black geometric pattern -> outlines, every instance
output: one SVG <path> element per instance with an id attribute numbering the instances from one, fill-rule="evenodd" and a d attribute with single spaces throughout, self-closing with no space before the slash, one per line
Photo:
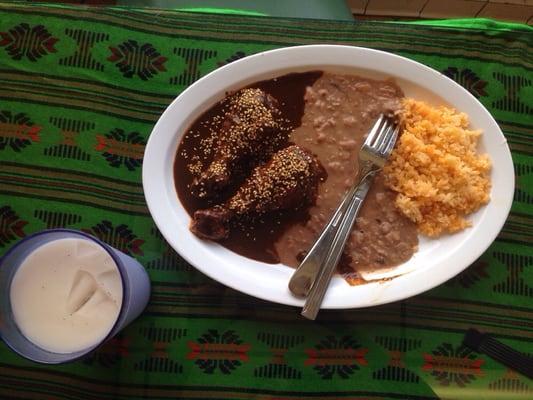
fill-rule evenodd
<path id="1" fill-rule="evenodd" d="M 485 90 L 488 82 L 481 79 L 471 70 L 467 68 L 465 69 L 459 70 L 455 67 L 449 67 L 443 71 L 444 75 L 445 75 L 454 80 L 473 94 L 477 98 L 488 95 Z"/>
<path id="2" fill-rule="evenodd" d="M 533 187 L 525 185 L 521 185 L 521 178 L 533 173 L 533 166 L 525 164 L 519 163 L 515 163 L 515 171 L 517 179 L 513 201 L 528 204 L 533 204 Z"/>
<path id="3" fill-rule="evenodd" d="M 108 61 L 113 62 L 125 78 L 131 78 L 136 75 L 141 79 L 145 81 L 166 70 L 164 65 L 168 58 L 163 56 L 149 43 L 140 44 L 134 40 L 128 40 L 115 47 L 109 47 L 112 54 L 108 57 Z"/>
<path id="4" fill-rule="evenodd" d="M 377 380 L 382 380 L 414 383 L 418 383 L 420 379 L 418 375 L 406 368 L 401 358 L 405 352 L 421 347 L 421 340 L 393 337 L 379 336 L 375 338 L 376 342 L 385 348 L 390 352 L 390 357 L 389 365 L 373 372 L 373 378 Z"/>
<path id="5" fill-rule="evenodd" d="M 328 380 L 337 376 L 343 379 L 348 379 L 355 371 L 360 369 L 360 365 L 368 364 L 364 357 L 368 349 L 361 348 L 360 344 L 352 337 L 347 335 L 337 339 L 334 335 L 329 335 L 318 343 L 313 349 L 305 349 L 308 356 L 305 365 L 312 365 L 314 369 L 322 379 Z"/>
<path id="6" fill-rule="evenodd" d="M 17 214 L 10 206 L 6 205 L 0 207 L 0 248 L 15 240 L 22 238 L 26 235 L 23 229 L 27 224 L 28 222 L 21 219 Z"/>
<path id="7" fill-rule="evenodd" d="M 150 261 L 145 264 L 146 268 L 152 270 L 164 271 L 189 272 L 193 270 L 192 266 L 189 264 L 175 252 L 163 237 L 157 228 L 153 227 L 150 232 L 159 240 L 163 243 L 163 248 L 160 250 L 161 256 L 156 259 Z"/>
<path id="8" fill-rule="evenodd" d="M 489 263 L 482 259 L 478 259 L 469 267 L 464 271 L 454 278 L 450 280 L 445 283 L 446 286 L 454 286 L 458 285 L 464 288 L 469 288 L 473 286 L 480 281 L 489 277 L 488 268 L 489 270 Z"/>
<path id="9" fill-rule="evenodd" d="M 79 223 L 82 219 L 81 215 L 71 213 L 61 212 L 57 212 L 45 210 L 35 210 L 34 215 L 37 218 L 46 223 L 46 228 L 49 229 L 62 228 Z"/>
<path id="10" fill-rule="evenodd" d="M 170 78 L 170 83 L 175 85 L 188 86 L 200 78 L 201 75 L 199 67 L 202 62 L 210 58 L 216 57 L 217 52 L 208 50 L 185 48 L 182 47 L 178 48 L 174 48 L 173 53 L 185 59 L 186 67 L 184 71 L 178 76 Z"/>
<path id="11" fill-rule="evenodd" d="M 32 144 L 32 142 L 38 142 L 40 139 L 39 134 L 41 127 L 34 124 L 29 117 L 29 116 L 24 113 L 18 113 L 14 114 L 11 112 L 3 109 L 0 113 L 0 150 L 4 150 L 9 145 L 14 152 L 19 152 L 26 147 Z"/>
<path id="12" fill-rule="evenodd" d="M 512 394 L 514 399 L 515 395 L 529 395 L 533 396 L 533 389 L 527 384 L 520 380 L 517 375 L 513 374 L 513 376 L 506 376 L 488 384 L 489 390 L 499 392 L 505 392 L 507 395 Z M 502 398 L 507 398 L 508 396 L 503 395 Z"/>
<path id="13" fill-rule="evenodd" d="M 144 240 L 138 238 L 127 225 L 121 224 L 115 227 L 111 221 L 104 220 L 89 229 L 81 229 L 84 231 L 97 237 L 111 246 L 123 252 L 128 255 L 144 255 L 141 247 L 144 243 Z"/>
<path id="14" fill-rule="evenodd" d="M 273 355 L 272 360 L 269 364 L 259 367 L 254 370 L 254 376 L 262 378 L 293 379 L 302 379 L 302 372 L 286 364 L 286 361 L 284 355 L 289 349 L 304 342 L 304 336 L 302 335 L 295 336 L 261 332 L 257 336 L 258 340 L 270 346 Z"/>
<path id="15" fill-rule="evenodd" d="M 425 364 L 421 369 L 430 371 L 431 375 L 443 386 L 449 386 L 454 384 L 462 388 L 476 380 L 478 376 L 482 376 L 481 366 L 485 360 L 478 358 L 478 354 L 462 344 L 456 347 L 449 343 L 441 343 L 431 354 L 424 354 Z"/>
<path id="16" fill-rule="evenodd" d="M 173 250 L 169 248 L 158 258 L 150 261 L 145 264 L 147 269 L 153 270 L 164 271 L 180 271 L 189 272 L 193 270 L 191 266 Z"/>
<path id="17" fill-rule="evenodd" d="M 238 367 L 242 365 L 243 360 L 247 358 L 246 352 L 248 351 L 249 345 L 245 344 L 233 330 L 228 330 L 221 333 L 215 329 L 210 329 L 198 338 L 197 342 L 189 342 L 189 347 L 192 349 L 188 356 L 189 359 L 193 359 L 196 365 L 206 374 L 212 374 L 218 370 L 225 375 L 230 374 Z"/>
<path id="18" fill-rule="evenodd" d="M 495 72 L 492 76 L 502 83 L 506 91 L 506 95 L 502 98 L 493 102 L 492 106 L 496 109 L 524 114 L 533 114 L 533 108 L 523 102 L 525 97 L 519 97 L 519 92 L 522 88 L 527 87 L 532 85 L 532 80 L 526 78 L 526 77 L 515 75 L 509 75 L 499 72 Z"/>
<path id="19" fill-rule="evenodd" d="M 83 358 L 82 363 L 86 365 L 96 365 L 107 368 L 113 368 L 127 356 L 129 352 L 129 338 L 126 337 L 122 331 L 114 337 L 98 348 L 87 356 Z"/>
<path id="20" fill-rule="evenodd" d="M 50 53 L 56 53 L 54 46 L 58 39 L 53 37 L 43 25 L 38 25 L 31 27 L 26 23 L 22 23 L 10 29 L 8 32 L 0 32 L 1 41 L 0 42 L 0 47 L 4 47 L 9 56 L 14 60 L 20 60 L 24 57 L 33 62 Z"/>
<path id="21" fill-rule="evenodd" d="M 129 171 L 133 171 L 142 165 L 143 152 L 146 142 L 138 132 L 131 132 L 127 134 L 125 131 L 119 128 L 115 128 L 109 133 L 103 136 L 97 135 L 97 141 L 96 150 L 102 151 L 102 154 L 110 166 L 118 168 L 124 165 Z"/>
<path id="22" fill-rule="evenodd" d="M 182 338 L 183 337 L 187 336 L 187 329 L 177 328 L 157 328 L 152 326 L 150 327 L 144 327 L 140 328 L 139 332 L 150 341 L 165 342 L 171 342 Z"/>
<path id="23" fill-rule="evenodd" d="M 179 363 L 175 361 L 165 357 L 150 357 L 134 364 L 134 370 L 137 371 L 153 372 L 164 373 L 170 373 L 177 374 L 183 372 L 183 366 Z"/>
<path id="24" fill-rule="evenodd" d="M 62 158 L 66 158 L 83 161 L 90 161 L 91 155 L 80 148 L 76 142 L 77 137 L 80 132 L 95 129 L 95 123 L 69 119 L 61 117 L 51 117 L 50 122 L 55 126 L 60 129 L 63 139 L 61 143 L 44 149 L 44 154 L 48 156 Z"/>
<path id="25" fill-rule="evenodd" d="M 528 284 L 521 275 L 525 267 L 529 267 L 533 266 L 533 256 L 528 256 L 508 253 L 506 252 L 493 252 L 493 256 L 499 261 L 507 266 L 508 274 L 506 280 L 493 286 L 493 290 L 498 293 L 502 293 L 512 295 L 533 297 L 533 287 Z"/>
<path id="26" fill-rule="evenodd" d="M 246 54 L 242 51 L 237 51 L 228 58 L 223 61 L 216 62 L 218 63 L 216 64 L 220 67 L 230 63 L 246 56 Z"/>
<path id="27" fill-rule="evenodd" d="M 105 33 L 101 33 L 93 32 L 81 29 L 76 29 L 66 28 L 65 33 L 77 42 L 78 47 L 75 53 L 69 57 L 61 58 L 58 63 L 62 65 L 99 71 L 104 71 L 104 65 L 94 59 L 91 53 L 94 44 L 109 39 L 109 35 Z"/>
<path id="28" fill-rule="evenodd" d="M 132 78 L 136 75 L 144 81 L 154 77 L 160 72 L 166 71 L 165 64 L 167 58 L 162 56 L 150 43 L 145 43 L 141 45 L 134 40 L 128 40 L 115 47 L 109 47 L 111 54 L 106 60 L 113 62 L 125 78 Z"/>
<path id="29" fill-rule="evenodd" d="M 180 339 L 186 335 L 186 329 L 176 328 L 160 328 L 151 326 L 149 327 L 142 327 L 139 332 L 146 338 L 152 342 L 154 346 L 154 351 L 149 357 L 134 364 L 134 370 L 138 371 L 167 373 L 183 373 L 183 367 L 180 363 L 169 358 L 167 347 L 172 342 Z"/>

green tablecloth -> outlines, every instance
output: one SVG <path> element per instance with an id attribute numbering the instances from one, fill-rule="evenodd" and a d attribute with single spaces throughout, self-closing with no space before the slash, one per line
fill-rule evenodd
<path id="1" fill-rule="evenodd" d="M 152 298 L 145 313 L 113 340 L 82 361 L 50 368 L 21 359 L 0 343 L 0 398 L 33 399 L 289 399 L 318 398 L 323 399 L 532 398 L 533 382 L 460 345 L 466 328 L 473 327 L 489 332 L 512 347 L 533 355 L 533 143 L 533 35 L 526 31 L 471 30 L 372 22 L 346 23 L 178 13 L 158 10 L 142 11 L 7 4 L 0 5 L 0 254 L 29 233 L 47 228 L 66 227 L 88 231 L 143 262 L 153 282 Z M 472 92 L 496 117 L 512 149 L 517 182 L 512 211 L 499 237 L 479 260 L 461 275 L 431 291 L 405 301 L 369 309 L 322 312 L 316 323 L 301 319 L 298 309 L 267 303 L 222 287 L 190 267 L 166 245 L 149 215 L 140 186 L 143 148 L 157 118 L 175 96 L 205 73 L 246 55 L 278 47 L 312 43 L 350 44 L 385 50 L 417 60 L 447 74 Z"/>

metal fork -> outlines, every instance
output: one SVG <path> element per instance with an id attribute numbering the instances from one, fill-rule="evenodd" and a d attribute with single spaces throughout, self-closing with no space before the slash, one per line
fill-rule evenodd
<path id="1" fill-rule="evenodd" d="M 315 320 L 332 276 L 339 261 L 355 220 L 370 186 L 373 177 L 384 165 L 395 145 L 399 130 L 397 122 L 381 114 L 369 133 L 359 152 L 359 168 L 358 179 L 350 189 L 325 228 L 292 277 L 289 283 L 289 288 L 294 295 L 301 297 L 308 297 L 301 314 L 308 319 Z"/>

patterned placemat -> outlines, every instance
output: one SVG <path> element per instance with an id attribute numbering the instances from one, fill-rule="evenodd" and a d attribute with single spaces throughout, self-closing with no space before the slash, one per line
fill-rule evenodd
<path id="1" fill-rule="evenodd" d="M 46 228 L 67 227 L 90 232 L 141 261 L 152 278 L 153 293 L 145 314 L 115 338 L 83 361 L 55 367 L 38 365 L 20 358 L 0 343 L 0 398 L 49 399 L 152 399 L 175 398 L 265 399 L 338 398 L 355 399 L 458 398 L 532 398 L 533 383 L 484 356 L 470 351 L 460 344 L 466 328 L 475 327 L 524 352 L 533 354 L 533 145 L 533 34 L 526 32 L 477 31 L 373 22 L 351 23 L 190 14 L 159 10 L 73 8 L 50 5 L 0 3 L 0 255 L 23 236 Z M 435 289 L 408 300 L 370 309 L 322 312 L 316 323 L 302 320 L 297 309 L 259 301 L 219 285 L 190 267 L 165 243 L 149 215 L 142 192 L 141 173 L 144 146 L 157 118 L 174 97 L 205 73 L 247 55 L 278 47 L 314 43 L 350 44 L 386 50 L 429 65 L 462 84 L 489 109 L 502 128 L 512 150 L 517 182 L 511 214 L 500 235 L 485 254 L 462 274 Z"/>

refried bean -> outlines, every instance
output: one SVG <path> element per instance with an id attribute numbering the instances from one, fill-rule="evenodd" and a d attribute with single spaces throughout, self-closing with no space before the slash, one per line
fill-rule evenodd
<path id="1" fill-rule="evenodd" d="M 340 202 L 344 194 L 355 181 L 358 170 L 358 151 L 368 132 L 380 113 L 393 113 L 401 107 L 400 101 L 403 96 L 401 89 L 391 80 L 371 80 L 352 75 L 325 74 L 307 89 L 305 96 L 305 109 L 301 125 L 292 132 L 290 140 L 314 153 L 322 163 L 328 175 L 328 179 L 320 185 L 316 203 L 309 211 L 310 217 L 308 221 L 290 226 L 276 242 L 275 247 L 282 263 L 295 267 L 314 242 Z M 395 193 L 385 187 L 383 177 L 380 172 L 374 180 L 347 244 L 339 269 L 348 276 L 353 276 L 352 270 L 365 271 L 398 265 L 410 259 L 418 245 L 417 229 L 415 225 L 395 208 Z"/>

